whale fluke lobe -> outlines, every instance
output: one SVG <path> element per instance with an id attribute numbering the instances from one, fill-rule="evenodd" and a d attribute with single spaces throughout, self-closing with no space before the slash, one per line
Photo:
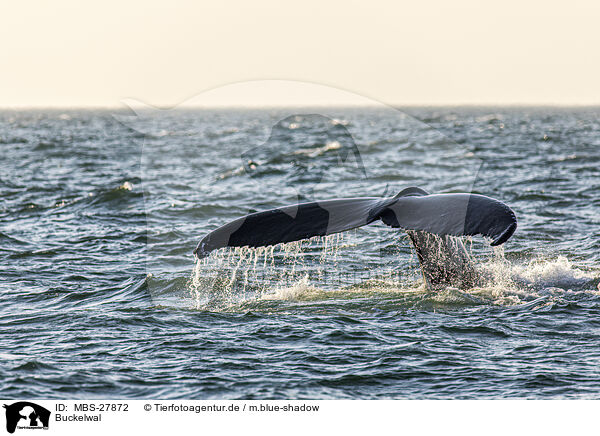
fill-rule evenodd
<path id="1" fill-rule="evenodd" d="M 375 212 L 380 215 L 383 222 L 393 227 L 414 230 L 423 231 L 441 236 L 471 236 L 480 235 L 492 238 L 491 246 L 500 245 L 508 240 L 516 230 L 517 222 L 514 212 L 505 204 L 492 198 L 477 194 L 460 193 L 444 194 L 426 194 L 420 193 L 412 188 L 408 188 L 405 195 L 395 197 L 392 201 L 381 206 L 381 210 Z"/>
<path id="2" fill-rule="evenodd" d="M 368 224 L 377 218 L 370 217 L 370 211 L 380 203 L 383 199 L 374 198 L 362 198 L 340 199 L 304 203 L 258 212 L 237 219 L 211 232 L 201 240 L 194 252 L 198 258 L 206 257 L 211 251 L 224 247 L 239 247 L 246 246 L 255 247 L 266 246 L 306 239 L 316 236 L 324 236 L 345 231 Z"/>
<path id="3" fill-rule="evenodd" d="M 493 239 L 491 246 L 499 245 L 507 241 L 515 231 L 517 222 L 514 212 L 502 202 L 482 195 L 465 193 L 429 194 L 420 188 L 412 187 L 404 190 L 394 197 L 390 198 L 365 197 L 359 198 L 347 198 L 303 203 L 254 213 L 237 219 L 211 232 L 200 241 L 193 253 L 199 258 L 206 257 L 211 251 L 225 247 L 240 247 L 245 246 L 256 247 L 273 245 L 337 233 L 363 226 L 379 220 L 392 227 L 407 230 L 421 231 L 441 236 L 465 236 L 482 235 Z"/>

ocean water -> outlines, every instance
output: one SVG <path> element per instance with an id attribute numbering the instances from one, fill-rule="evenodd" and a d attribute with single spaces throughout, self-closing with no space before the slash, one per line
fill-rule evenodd
<path id="1" fill-rule="evenodd" d="M 114 398 L 275 399 L 600 398 L 600 108 L 351 108 L 257 110 L 160 110 L 135 113 L 113 110 L 0 111 L 0 396 L 5 398 L 94 399 Z M 405 234 L 380 223 L 333 236 L 266 248 L 221 250 L 197 263 L 191 253 L 204 234 L 246 213 L 312 199 L 392 195 L 411 185 L 433 192 L 477 192 L 506 202 L 517 213 L 518 230 L 504 246 L 494 250 L 479 236 L 466 241 L 478 265 L 490 277 L 484 287 L 430 291 L 423 286 L 418 263 Z"/>

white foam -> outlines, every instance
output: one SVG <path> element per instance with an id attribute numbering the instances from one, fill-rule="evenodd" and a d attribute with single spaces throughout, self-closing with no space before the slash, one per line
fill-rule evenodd
<path id="1" fill-rule="evenodd" d="M 583 270 L 575 266 L 569 259 L 564 256 L 559 256 L 553 259 L 535 258 L 525 263 L 510 263 L 504 257 L 491 259 L 491 261 L 482 265 L 483 269 L 492 273 L 493 278 L 492 283 L 505 286 L 510 288 L 523 286 L 536 289 L 549 288 L 559 288 L 568 289 L 574 287 L 581 287 L 598 277 L 597 273 Z"/>
<path id="2" fill-rule="evenodd" d="M 342 267 L 337 263 L 340 248 L 348 245 L 342 233 L 325 237 L 268 247 L 252 248 L 246 247 L 220 250 L 196 263 L 189 285 L 191 296 L 197 308 L 213 310 L 221 310 L 254 301 L 314 301 L 336 299 L 346 300 L 369 299 L 395 301 L 403 305 L 424 303 L 454 305 L 458 304 L 473 305 L 487 304 L 512 306 L 527 303 L 545 296 L 561 298 L 572 292 L 600 293 L 590 282 L 598 278 L 598 271 L 583 270 L 563 255 L 552 259 L 537 257 L 525 262 L 511 261 L 505 258 L 503 248 L 495 247 L 489 259 L 477 265 L 487 277 L 486 283 L 482 286 L 467 290 L 449 289 L 433 292 L 426 289 L 420 276 L 401 282 L 362 278 L 356 283 L 339 283 L 331 289 L 323 289 L 319 285 L 326 282 L 327 275 L 343 275 Z M 315 250 L 314 240 L 319 240 L 320 252 Z M 312 256 L 312 260 L 307 260 L 307 256 Z"/>
<path id="3" fill-rule="evenodd" d="M 584 271 L 574 266 L 570 260 L 563 256 L 559 256 L 558 258 L 550 260 L 533 259 L 526 265 L 516 265 L 512 268 L 517 276 L 537 285 L 559 287 L 579 286 L 595 278 L 595 274 L 590 272 Z"/>
<path id="4" fill-rule="evenodd" d="M 307 297 L 313 296 L 319 292 L 318 289 L 310 285 L 308 275 L 305 275 L 301 280 L 289 287 L 276 288 L 273 293 L 266 293 L 261 296 L 262 301 L 263 300 L 298 301 L 307 299 Z"/>

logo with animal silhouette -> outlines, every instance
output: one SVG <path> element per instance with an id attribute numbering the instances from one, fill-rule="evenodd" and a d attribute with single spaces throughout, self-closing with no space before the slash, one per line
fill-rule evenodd
<path id="1" fill-rule="evenodd" d="M 9 433 L 14 433 L 16 429 L 48 429 L 50 416 L 51 412 L 47 409 L 37 404 L 31 402 L 21 401 L 8 405 L 4 405 L 6 416 L 6 428 Z"/>

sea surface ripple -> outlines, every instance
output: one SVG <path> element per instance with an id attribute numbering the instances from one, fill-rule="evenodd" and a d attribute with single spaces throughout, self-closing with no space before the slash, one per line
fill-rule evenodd
<path id="1" fill-rule="evenodd" d="M 600 108 L 405 108 L 401 110 L 323 108 L 257 110 L 161 110 L 136 114 L 114 110 L 29 110 L 0 112 L 0 396 L 6 398 L 91 399 L 112 398 L 275 399 L 600 398 Z M 515 210 L 520 224 L 514 236 L 498 251 L 477 237 L 469 244 L 475 258 L 492 279 L 483 287 L 464 291 L 450 288 L 433 293 L 423 288 L 416 258 L 403 234 L 380 223 L 333 237 L 265 249 L 222 251 L 198 263 L 191 254 L 201 236 L 232 219 L 254 211 L 312 199 L 391 195 L 408 186 L 419 186 L 431 192 L 471 191 L 501 199 Z"/>

